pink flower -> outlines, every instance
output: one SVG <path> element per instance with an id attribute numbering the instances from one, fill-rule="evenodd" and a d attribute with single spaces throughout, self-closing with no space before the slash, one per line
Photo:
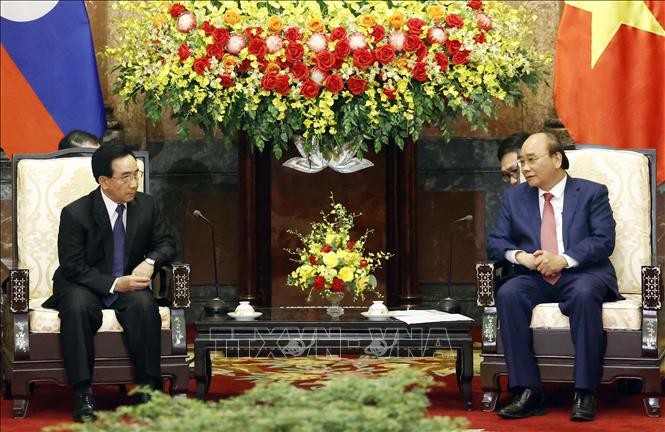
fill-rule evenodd
<path id="1" fill-rule="evenodd" d="M 355 32 L 350 35 L 348 39 L 349 40 L 349 44 L 352 50 L 362 49 L 366 47 L 366 42 L 365 38 L 362 34 Z"/>
<path id="2" fill-rule="evenodd" d="M 482 13 L 478 13 L 476 16 L 476 22 L 479 28 L 482 30 L 488 31 L 492 29 L 492 22 L 491 18 L 486 15 Z"/>
<path id="3" fill-rule="evenodd" d="M 444 28 L 438 27 L 432 27 L 428 30 L 427 37 L 428 41 L 432 44 L 436 43 L 439 44 L 443 44 L 447 39 L 447 33 Z"/>
<path id="4" fill-rule="evenodd" d="M 317 33 L 313 33 L 310 37 L 306 43 L 313 52 L 319 52 L 325 50 L 327 47 L 327 41 L 324 35 Z"/>
<path id="5" fill-rule="evenodd" d="M 187 33 L 194 29 L 197 23 L 195 17 L 192 13 L 187 11 L 181 14 L 177 19 L 176 27 L 179 31 L 183 33 Z"/>
<path id="6" fill-rule="evenodd" d="M 403 32 L 399 31 L 394 31 L 390 34 L 389 38 L 389 42 L 392 47 L 398 52 L 403 50 L 404 48 L 404 43 L 406 35 Z"/>
<path id="7" fill-rule="evenodd" d="M 226 46 L 227 51 L 232 54 L 238 54 L 245 46 L 245 39 L 241 36 L 237 34 L 234 34 L 229 37 L 229 40 Z"/>
<path id="8" fill-rule="evenodd" d="M 318 86 L 322 85 L 325 80 L 327 76 L 325 72 L 324 72 L 320 69 L 316 67 L 312 69 L 310 76 L 311 80 L 315 82 Z"/>
<path id="9" fill-rule="evenodd" d="M 274 53 L 282 49 L 283 44 L 283 40 L 280 36 L 276 35 L 271 35 L 266 38 L 266 42 L 267 48 L 269 53 Z"/>

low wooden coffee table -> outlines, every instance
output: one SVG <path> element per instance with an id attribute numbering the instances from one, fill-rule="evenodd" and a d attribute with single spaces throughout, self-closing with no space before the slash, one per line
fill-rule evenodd
<path id="1" fill-rule="evenodd" d="M 204 312 L 196 323 L 197 333 L 195 340 L 195 374 L 197 382 L 197 398 L 205 399 L 209 388 L 211 377 L 210 351 L 222 351 L 226 357 L 254 357 L 281 356 L 289 357 L 326 356 L 354 353 L 385 357 L 423 357 L 433 355 L 436 350 L 448 349 L 456 351 L 456 375 L 458 384 L 468 410 L 472 410 L 471 383 L 473 375 L 473 343 L 469 328 L 474 321 L 460 321 L 411 325 L 392 318 L 382 321 L 368 320 L 359 313 L 365 309 L 345 307 L 343 315 L 336 319 L 326 314 L 326 308 L 307 307 L 303 308 L 257 308 L 263 315 L 251 321 L 239 321 L 227 316 L 206 316 Z"/>

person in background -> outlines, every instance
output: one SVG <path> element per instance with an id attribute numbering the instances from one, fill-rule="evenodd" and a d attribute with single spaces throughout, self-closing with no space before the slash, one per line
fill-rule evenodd
<path id="1" fill-rule="evenodd" d="M 73 130 L 63 137 L 59 143 L 58 149 L 60 150 L 72 148 L 97 148 L 101 146 L 101 140 L 94 135 L 88 132 L 81 130 Z"/>
<path id="2" fill-rule="evenodd" d="M 546 413 L 538 365 L 534 355 L 530 325 L 533 308 L 540 303 L 556 302 L 563 314 L 569 317 L 571 338 L 575 349 L 574 371 L 575 393 L 570 419 L 574 421 L 589 421 L 596 417 L 596 392 L 601 380 L 605 342 L 602 315 L 602 302 L 620 299 L 615 271 L 609 259 L 615 244 L 615 222 L 605 185 L 567 175 L 569 163 L 563 147 L 552 133 L 537 133 L 529 137 L 520 149 L 519 162 L 526 182 L 507 189 L 503 197 L 502 207 L 493 230 L 487 238 L 488 258 L 497 261 L 507 260 L 515 266 L 515 275 L 504 282 L 497 292 L 497 308 L 509 379 L 509 387 L 515 394 L 513 401 L 497 413 L 505 419 L 517 419 Z"/>
<path id="3" fill-rule="evenodd" d="M 44 303 L 44 307 L 58 309 L 61 322 L 60 338 L 66 372 L 75 393 L 74 419 L 79 422 L 94 421 L 96 417 L 91 387 L 94 368 L 94 336 L 102 324 L 102 309 L 113 309 L 124 330 L 124 338 L 133 367 L 134 382 L 161 390 L 160 341 L 161 320 L 155 297 L 149 288 L 151 278 L 160 267 L 170 262 L 176 255 L 175 244 L 160 215 L 159 207 L 152 197 L 137 191 L 143 177 L 135 157 L 129 148 L 120 143 L 110 143 L 99 147 L 92 156 L 92 173 L 100 187 L 64 207 L 61 213 L 58 237 L 58 251 L 59 265 L 53 276 L 53 295 Z M 150 394 L 139 394 L 139 402 L 146 402 Z"/>
<path id="4" fill-rule="evenodd" d="M 519 170 L 518 159 L 520 148 L 529 135 L 524 132 L 518 132 L 507 137 L 500 142 L 497 152 L 497 157 L 500 163 L 502 178 L 502 180 L 513 186 L 519 183 Z"/>

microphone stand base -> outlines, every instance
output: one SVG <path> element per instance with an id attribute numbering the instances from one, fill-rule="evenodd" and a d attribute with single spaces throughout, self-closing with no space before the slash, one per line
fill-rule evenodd
<path id="1" fill-rule="evenodd" d="M 459 302 L 452 298 L 448 297 L 437 303 L 436 308 L 442 311 L 449 313 L 461 313 L 461 306 Z"/>
<path id="2" fill-rule="evenodd" d="M 229 310 L 228 306 L 224 301 L 219 298 L 214 298 L 209 300 L 205 303 L 204 308 L 206 315 L 216 315 L 225 313 Z"/>

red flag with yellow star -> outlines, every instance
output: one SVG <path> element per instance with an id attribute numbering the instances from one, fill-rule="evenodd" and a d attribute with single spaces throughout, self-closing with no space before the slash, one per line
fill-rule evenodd
<path id="1" fill-rule="evenodd" d="M 665 182 L 665 2 L 653 1 L 565 1 L 557 38 L 554 90 L 554 103 L 559 116 L 575 142 L 605 145 L 621 148 L 655 148 L 657 152 L 657 183 Z"/>

